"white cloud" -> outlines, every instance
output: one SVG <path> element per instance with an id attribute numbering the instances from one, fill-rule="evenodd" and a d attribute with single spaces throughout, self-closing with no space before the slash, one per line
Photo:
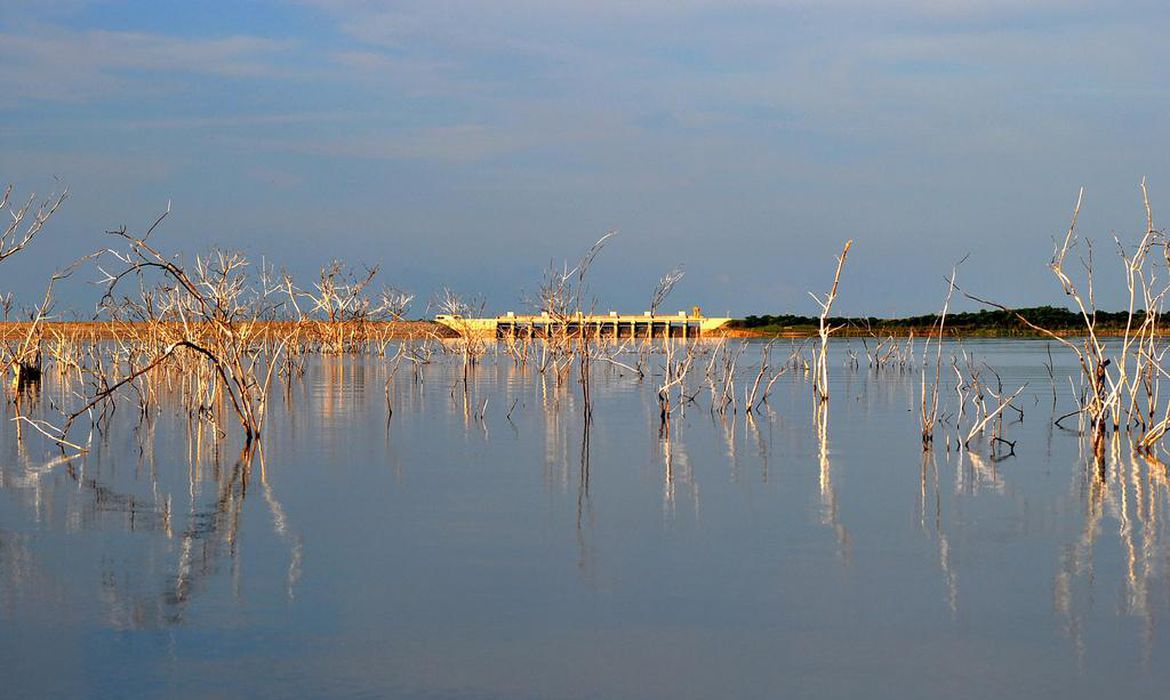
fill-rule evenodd
<path id="1" fill-rule="evenodd" d="M 1159 0 L 1132 0 L 1122 3 L 1102 3 L 1096 0 L 864 0 L 637 0 L 493 0 L 429 0 L 391 4 L 372 0 L 300 0 L 335 17 L 342 26 L 364 40 L 394 44 L 411 37 L 446 31 L 461 24 L 472 27 L 519 26 L 547 22 L 582 25 L 635 22 L 657 23 L 698 16 L 712 19 L 748 12 L 785 12 L 799 18 L 828 17 L 843 24 L 857 21 L 882 24 L 916 22 L 981 23 L 1005 22 L 1027 18 L 1067 19 L 1090 16 L 1138 17 L 1155 14 L 1163 7 Z"/>
<path id="2" fill-rule="evenodd" d="M 949 266 L 955 247 L 1041 221 L 1065 218 L 1063 195 L 1086 177 L 1121 179 L 1126 187 L 1148 172 L 1157 182 L 1168 131 L 1164 118 L 1167 12 L 1148 2 L 917 0 L 792 0 L 787 2 L 499 0 L 495 2 L 312 0 L 324 15 L 315 31 L 284 42 L 251 35 L 261 27 L 227 27 L 232 36 L 171 37 L 157 34 L 25 25 L 18 31 L 0 25 L 0 103 L 16 98 L 110 99 L 103 109 L 54 105 L 0 114 L 4 128 L 30 137 L 18 163 L 64 175 L 82 171 L 86 185 L 104 188 L 103 171 L 136 167 L 84 156 L 86 152 L 149 153 L 169 166 L 143 171 L 214 202 L 232 187 L 246 193 L 306 185 L 355 212 L 352 230 L 362 231 L 368 210 L 421 231 L 420 256 L 442 230 L 506 233 L 532 227 L 534 240 L 564 240 L 550 230 L 599 222 L 651 230 L 673 249 L 691 245 L 715 271 L 738 263 L 731 253 L 710 250 L 700 237 L 718 229 L 741 258 L 785 257 L 782 241 L 835 241 L 842 230 L 864 229 L 871 238 L 859 250 L 894 250 L 886 264 L 907 264 L 898 241 L 940 239 L 913 264 Z M 248 220 L 261 226 L 282 215 L 291 231 L 315 214 L 311 205 L 291 201 L 277 213 L 257 203 Z M 784 298 L 771 265 L 762 265 L 749 284 Z M 384 182 L 403 183 L 401 198 L 386 204 Z M 159 99 L 163 90 L 185 92 L 183 103 Z M 54 137 L 54 153 L 42 158 L 38 149 Z M 229 84 L 234 102 L 214 102 Z"/>
<path id="3" fill-rule="evenodd" d="M 286 77 L 292 74 L 280 66 L 279 57 L 295 46 L 293 42 L 241 35 L 215 38 L 186 38 L 155 34 L 94 29 L 80 30 L 34 25 L 19 31 L 11 29 L 0 34 L 0 61 L 6 68 L 0 75 L 0 99 L 15 103 L 27 98 L 70 100 L 83 100 L 119 92 L 133 85 L 152 90 L 166 90 L 166 82 L 180 80 L 183 75 L 204 75 L 228 78 L 263 78 Z"/>

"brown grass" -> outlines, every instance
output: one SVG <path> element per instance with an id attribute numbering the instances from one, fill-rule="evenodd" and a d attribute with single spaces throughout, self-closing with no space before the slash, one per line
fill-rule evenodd
<path id="1" fill-rule="evenodd" d="M 384 338 L 403 340 L 456 337 L 457 333 L 446 326 L 430 321 L 388 321 L 334 322 L 311 320 L 298 321 L 256 321 L 261 338 L 285 337 L 297 329 L 305 336 L 342 334 L 356 341 L 371 341 Z M 126 340 L 144 336 L 154 324 L 141 322 L 74 321 L 41 322 L 39 332 L 46 338 L 62 337 L 71 341 L 101 341 Z M 24 340 L 32 323 L 28 322 L 10 322 L 0 322 L 0 341 Z"/>

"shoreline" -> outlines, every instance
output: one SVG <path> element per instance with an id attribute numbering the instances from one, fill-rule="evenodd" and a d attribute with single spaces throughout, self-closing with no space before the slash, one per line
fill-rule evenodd
<path id="1" fill-rule="evenodd" d="M 256 331 L 264 335 L 283 335 L 298 331 L 309 334 L 325 331 L 336 333 L 339 329 L 348 337 L 358 339 L 395 339 L 444 338 L 458 337 L 448 328 L 432 321 L 396 321 L 332 322 L 320 320 L 237 322 L 237 326 L 243 327 L 257 325 Z M 150 331 L 152 326 L 179 327 L 177 323 L 169 322 L 165 323 L 97 321 L 42 321 L 39 332 L 42 338 L 60 337 L 70 340 L 113 340 L 143 335 Z M 0 342 L 22 340 L 27 334 L 32 322 L 26 321 L 2 321 L 0 325 Z M 207 325 L 207 322 L 194 322 L 192 326 Z"/>
<path id="2" fill-rule="evenodd" d="M 931 327 L 915 328 L 898 327 L 890 328 L 879 327 L 871 329 L 843 328 L 833 331 L 831 338 L 872 338 L 876 339 L 938 337 L 938 333 Z M 817 328 L 764 329 L 763 328 L 720 328 L 708 337 L 739 338 L 774 338 L 803 339 L 820 337 Z M 1041 339 L 1050 338 L 1045 334 L 1027 328 L 1017 329 L 976 329 L 968 330 L 947 328 L 944 332 L 945 337 L 958 338 Z M 1075 329 L 1054 329 L 1051 333 L 1063 338 L 1088 337 L 1088 333 L 1083 328 Z M 1125 327 L 1097 328 L 1095 332 L 1098 337 L 1124 337 Z"/>
<path id="3" fill-rule="evenodd" d="M 349 338 L 408 340 L 427 338 L 458 338 L 460 334 L 445 325 L 429 320 L 397 321 L 335 322 L 319 320 L 298 321 L 257 321 L 260 333 L 280 335 L 300 331 L 309 335 L 326 331 L 336 334 L 339 326 Z M 41 338 L 61 337 L 71 340 L 110 340 L 138 336 L 148 331 L 153 324 L 144 322 L 78 321 L 43 321 L 40 325 Z M 746 328 L 729 325 L 706 332 L 703 336 L 708 339 L 738 338 L 779 339 L 806 339 L 819 337 L 815 326 Z M 938 337 L 932 327 L 899 327 L 841 328 L 833 332 L 833 338 L 903 338 Z M 1049 336 L 1027 328 L 1011 329 L 948 329 L 944 335 L 953 338 L 998 338 L 1041 339 Z M 0 342 L 10 342 L 24 339 L 32 323 L 28 321 L 0 321 Z M 1125 333 L 1125 327 L 1111 327 L 1096 329 L 1098 337 L 1122 337 Z M 1084 328 L 1066 329 L 1052 330 L 1055 335 L 1070 338 L 1087 336 Z M 237 322 L 244 327 L 247 322 Z"/>

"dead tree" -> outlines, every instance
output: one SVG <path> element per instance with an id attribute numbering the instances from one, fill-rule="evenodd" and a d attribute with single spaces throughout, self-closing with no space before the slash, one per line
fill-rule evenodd
<path id="1" fill-rule="evenodd" d="M 58 209 L 68 196 L 67 189 L 58 194 L 51 195 L 38 203 L 34 193 L 20 206 L 11 204 L 12 185 L 8 185 L 0 197 L 0 211 L 8 212 L 8 220 L 0 233 L 0 262 L 26 248 L 35 237 L 42 232 L 48 220 Z"/>
<path id="2" fill-rule="evenodd" d="M 56 282 L 70 275 L 79 263 L 74 263 L 65 270 L 55 273 L 49 282 L 42 302 L 30 313 L 29 324 L 22 340 L 14 343 L 6 343 L 0 346 L 0 376 L 6 376 L 11 368 L 13 374 L 12 384 L 16 390 L 20 391 L 31 382 L 39 381 L 41 371 L 40 354 L 41 326 L 48 317 L 53 301 L 53 288 Z M 56 212 L 68 196 L 68 189 L 38 202 L 34 193 L 21 205 L 12 204 L 11 197 L 13 188 L 9 184 L 0 195 L 0 211 L 7 212 L 7 220 L 0 232 L 0 263 L 25 249 L 44 229 L 47 222 Z M 4 321 L 8 319 L 14 304 L 14 297 L 10 293 L 0 295 L 0 306 Z"/>
<path id="3" fill-rule="evenodd" d="M 827 359 L 828 340 L 831 334 L 840 328 L 831 327 L 828 323 L 832 306 L 836 299 L 840 278 L 847 255 L 854 241 L 848 240 L 845 245 L 840 255 L 837 259 L 837 265 L 833 282 L 830 291 L 822 298 L 811 292 L 809 294 L 818 304 L 821 308 L 818 331 L 820 339 L 820 348 L 817 355 L 814 379 L 814 393 L 817 404 L 827 403 L 829 397 Z"/>
<path id="4" fill-rule="evenodd" d="M 169 213 L 169 207 L 142 236 L 129 232 L 125 227 L 107 233 L 125 243 L 125 249 L 106 249 L 100 256 L 111 261 L 101 268 L 105 273 L 102 309 L 113 318 L 135 315 L 147 322 L 146 342 L 137 348 L 142 358 L 128 375 L 114 384 L 104 380 L 85 407 L 71 415 L 65 427 L 99 403 L 111 398 L 120 387 L 179 358 L 196 362 L 189 368 L 197 380 L 187 399 L 192 410 L 207 411 L 218 396 L 224 396 L 244 432 L 247 445 L 260 435 L 265 421 L 268 392 L 275 368 L 289 338 L 266 338 L 264 326 L 256 321 L 268 317 L 278 304 L 252 286 L 247 274 L 248 262 L 240 253 L 216 252 L 198 257 L 187 267 L 178 256 L 165 255 L 149 239 Z M 131 280 L 138 280 L 141 303 L 120 294 L 120 288 Z"/>
<path id="5" fill-rule="evenodd" d="M 652 316 L 657 314 L 659 308 L 671 293 L 677 283 L 681 280 L 685 273 L 681 264 L 679 264 L 666 273 L 657 283 L 651 295 L 650 310 Z"/>

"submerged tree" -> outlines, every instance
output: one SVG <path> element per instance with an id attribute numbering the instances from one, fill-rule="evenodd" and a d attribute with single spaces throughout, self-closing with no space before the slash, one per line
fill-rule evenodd
<path id="1" fill-rule="evenodd" d="M 36 194 L 31 194 L 22 205 L 12 204 L 11 197 L 13 188 L 9 184 L 0 197 L 0 211 L 6 212 L 8 220 L 0 233 L 0 262 L 25 249 L 44 229 L 47 222 L 63 203 L 68 195 L 68 190 L 53 194 L 38 202 Z"/>
<path id="2" fill-rule="evenodd" d="M 660 306 L 662 305 L 673 290 L 676 284 L 681 280 L 685 273 L 681 264 L 679 264 L 662 276 L 656 285 L 651 295 L 650 308 L 651 315 L 656 315 Z"/>
<path id="3" fill-rule="evenodd" d="M 22 251 L 44 230 L 46 224 L 68 197 L 67 189 L 38 201 L 36 194 L 32 194 L 19 205 L 12 202 L 13 187 L 9 184 L 0 196 L 0 211 L 7 213 L 7 220 L 0 231 L 0 263 Z M 20 340 L 0 344 L 0 376 L 7 376 L 10 368 L 13 372 L 12 383 L 18 391 L 28 384 L 39 380 L 41 370 L 39 358 L 39 339 L 41 328 L 53 304 L 53 288 L 56 282 L 72 273 L 77 265 L 72 265 L 51 277 L 42 301 L 29 314 L 29 324 Z M 9 319 L 15 301 L 12 294 L 0 292 L 0 306 L 5 322 Z"/>

